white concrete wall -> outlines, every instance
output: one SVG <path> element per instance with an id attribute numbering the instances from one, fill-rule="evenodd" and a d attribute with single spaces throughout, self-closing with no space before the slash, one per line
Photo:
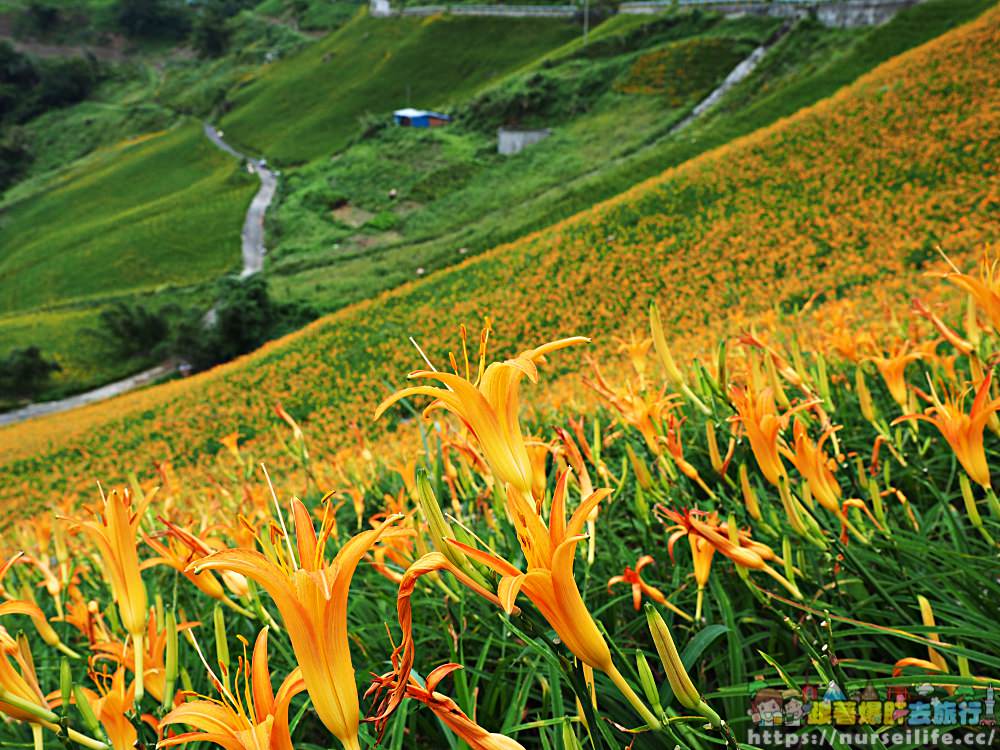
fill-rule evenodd
<path id="1" fill-rule="evenodd" d="M 732 15 L 748 13 L 781 17 L 793 17 L 813 12 L 820 22 L 828 26 L 842 28 L 877 25 L 886 22 L 901 10 L 915 4 L 921 0 L 674 0 L 642 0 L 633 2 L 624 2 L 619 7 L 619 13 L 630 15 L 659 13 L 674 7 L 696 7 Z"/>
<path id="2" fill-rule="evenodd" d="M 534 6 L 498 5 L 430 5 L 428 6 L 410 6 L 399 9 L 394 13 L 405 16 L 427 16 L 439 13 L 449 13 L 453 15 L 506 17 L 528 17 L 573 18 L 578 12 L 577 7 L 570 5 Z"/>
<path id="3" fill-rule="evenodd" d="M 498 153 L 504 155 L 512 155 L 548 137 L 551 133 L 549 129 L 535 130 L 511 130 L 500 128 L 498 132 Z"/>

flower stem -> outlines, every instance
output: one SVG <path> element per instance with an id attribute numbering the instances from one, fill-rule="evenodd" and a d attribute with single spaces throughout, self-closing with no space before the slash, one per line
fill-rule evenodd
<path id="1" fill-rule="evenodd" d="M 83 734 L 76 730 L 71 728 L 67 730 L 67 735 L 69 739 L 91 750 L 107 750 L 108 746 L 107 744 Z"/>
<path id="2" fill-rule="evenodd" d="M 135 672 L 134 691 L 134 707 L 138 712 L 144 693 L 144 635 L 140 633 L 138 634 L 133 634 L 133 643 Z"/>
<path id="3" fill-rule="evenodd" d="M 614 665 L 612 664 L 606 673 L 622 694 L 631 704 L 643 719 L 651 730 L 658 731 L 662 730 L 662 725 L 660 721 L 649 709 Z"/>

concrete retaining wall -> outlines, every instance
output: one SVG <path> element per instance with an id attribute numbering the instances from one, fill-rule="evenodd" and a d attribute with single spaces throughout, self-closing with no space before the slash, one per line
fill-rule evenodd
<path id="1" fill-rule="evenodd" d="M 432 5 L 404 7 L 393 11 L 394 15 L 411 16 L 427 16 L 442 13 L 448 13 L 453 15 L 476 16 L 509 17 L 574 18 L 579 10 L 575 6 L 567 5 L 512 6 L 500 5 Z"/>
<path id="2" fill-rule="evenodd" d="M 512 155 L 518 153 L 525 148 L 547 138 L 551 134 L 551 130 L 547 129 L 523 130 L 514 130 L 498 128 L 498 153 L 504 155 Z"/>
<path id="3" fill-rule="evenodd" d="M 878 25 L 887 21 L 901 10 L 915 4 L 921 0 L 639 0 L 620 4 L 618 12 L 626 15 L 655 14 L 675 7 L 700 8 L 729 15 L 754 14 L 785 18 L 792 18 L 812 14 L 822 23 L 831 27 L 845 28 Z M 583 11 L 576 5 L 431 5 L 390 8 L 389 0 L 371 0 L 372 16 L 385 17 L 390 15 L 413 16 L 428 16 L 443 13 L 468 16 L 562 18 L 573 18 Z"/>
<path id="4" fill-rule="evenodd" d="M 878 25 L 889 20 L 901 10 L 915 4 L 921 0 L 714 0 L 649 0 L 623 3 L 619 6 L 619 13 L 630 15 L 659 13 L 674 7 L 695 7 L 729 15 L 752 14 L 786 18 L 814 14 L 821 23 L 830 27 L 845 28 Z"/>

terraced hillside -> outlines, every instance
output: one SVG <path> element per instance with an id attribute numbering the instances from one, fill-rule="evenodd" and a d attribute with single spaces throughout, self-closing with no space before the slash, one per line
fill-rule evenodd
<path id="1" fill-rule="evenodd" d="M 0 338 L 4 353 L 13 347 L 40 346 L 47 355 L 56 357 L 63 368 L 54 383 L 88 387 L 142 367 L 142 362 L 110 362 L 83 333 L 94 327 L 98 314 L 109 302 L 199 283 L 240 267 L 240 230 L 247 205 L 256 188 L 256 179 L 245 172 L 237 161 L 214 148 L 202 135 L 200 125 L 193 123 L 162 132 L 153 133 L 102 149 L 68 167 L 30 181 L 8 193 L 0 210 Z"/>
<path id="2" fill-rule="evenodd" d="M 379 20 L 360 13 L 352 22 L 301 53 L 266 70 L 231 96 L 233 111 L 222 124 L 239 145 L 290 164 L 304 162 L 339 151 L 359 130 L 359 119 L 366 115 L 382 115 L 402 106 L 441 107 L 462 100 L 487 82 L 528 63 L 578 34 L 575 26 L 564 21 L 544 19 L 506 19 L 441 16 Z"/>
<path id="3" fill-rule="evenodd" d="M 997 158 L 1000 151 L 1000 113 L 994 105 L 1000 79 L 1000 11 L 991 10 L 980 19 L 885 64 L 827 101 L 668 171 L 562 223 L 369 302 L 349 307 L 248 357 L 205 374 L 54 419 L 45 419 L 0 431 L 4 500 L 29 509 L 33 498 L 89 487 L 94 479 L 120 480 L 130 469 L 147 476 L 157 461 L 170 461 L 183 476 L 214 461 L 219 437 L 237 429 L 253 451 L 280 468 L 286 460 L 273 452 L 274 404 L 280 401 L 303 424 L 315 449 L 326 451 L 353 445 L 351 423 L 370 433 L 371 405 L 398 383 L 396 374 L 419 362 L 406 337 L 414 335 L 435 361 L 457 343 L 453 333 L 459 322 L 474 326 L 483 314 L 494 317 L 500 342 L 546 340 L 554 336 L 599 331 L 625 334 L 642 327 L 646 303 L 658 299 L 685 355 L 709 348 L 721 330 L 731 331 L 755 316 L 790 314 L 819 292 L 815 305 L 838 298 L 854 302 L 858 314 L 880 315 L 880 300 L 871 295 L 873 284 L 889 291 L 922 284 L 920 272 L 940 244 L 960 264 L 1000 240 Z M 595 345 L 604 351 L 616 345 L 605 332 Z"/>
<path id="4" fill-rule="evenodd" d="M 615 16 L 595 28 L 586 45 L 577 37 L 463 98 L 450 97 L 455 123 L 429 132 L 386 126 L 388 110 L 375 108 L 364 135 L 331 157 L 286 170 L 280 200 L 269 216 L 271 251 L 266 271 L 275 294 L 284 301 L 303 301 L 328 313 L 554 223 L 703 152 L 772 123 L 835 92 L 890 57 L 918 45 L 975 16 L 991 4 L 986 0 L 930 0 L 905 10 L 883 27 L 840 30 L 803 19 L 786 26 L 781 19 L 725 16 L 682 9 L 645 17 Z M 760 45 L 769 45 L 755 72 L 680 132 L 673 131 L 735 67 Z M 496 126 L 551 127 L 551 137 L 515 156 L 496 154 Z M 314 111 L 327 103 L 302 101 L 302 140 L 322 142 L 330 134 Z M 265 72 L 254 86 L 273 92 L 276 78 Z M 272 71 L 309 68 L 295 57 Z M 433 53 L 432 36 L 422 32 L 425 53 Z M 242 127 L 231 120 L 227 133 L 239 138 Z M 254 107 L 252 98 L 238 106 Z"/>
<path id="5" fill-rule="evenodd" d="M 152 134 L 98 153 L 25 196 L 13 195 L 6 202 L 0 234 L 0 312 L 21 311 L 55 303 L 66 303 L 116 293 L 148 290 L 164 284 L 187 284 L 239 266 L 238 233 L 245 208 L 256 182 L 235 160 L 214 148 L 204 137 L 198 124 L 192 124 L 168 132 Z"/>

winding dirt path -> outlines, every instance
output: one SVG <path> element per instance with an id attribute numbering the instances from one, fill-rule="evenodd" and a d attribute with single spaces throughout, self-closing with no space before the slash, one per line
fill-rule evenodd
<path id="1" fill-rule="evenodd" d="M 240 152 L 224 141 L 222 132 L 206 121 L 203 126 L 205 135 L 220 149 L 238 159 L 246 161 L 257 175 L 261 184 L 247 211 L 241 236 L 242 244 L 243 269 L 240 277 L 246 277 L 261 271 L 266 250 L 264 243 L 264 219 L 268 208 L 273 200 L 277 185 L 277 177 L 274 171 L 268 168 L 265 161 L 253 159 Z"/>
<path id="2" fill-rule="evenodd" d="M 245 278 L 261 271 L 266 250 L 264 243 L 264 219 L 268 208 L 273 200 L 277 186 L 277 174 L 268 168 L 265 161 L 253 159 L 239 152 L 223 140 L 221 132 L 207 122 L 203 125 L 206 136 L 219 148 L 235 158 L 246 161 L 257 175 L 261 184 L 247 211 L 241 235 L 242 266 L 241 277 Z M 175 371 L 177 365 L 161 364 L 123 379 L 86 392 L 55 401 L 34 403 L 5 413 L 0 413 L 0 427 L 51 414 L 63 412 L 111 398 L 149 384 Z M 206 314 L 206 321 L 210 323 L 214 315 L 214 308 Z"/>
<path id="3" fill-rule="evenodd" d="M 174 364 L 162 364 L 118 381 L 102 386 L 96 389 L 55 401 L 33 403 L 21 408 L 0 414 L 0 426 L 5 426 L 37 417 L 65 411 L 114 397 L 153 382 L 160 378 L 173 373 L 176 368 Z"/>

